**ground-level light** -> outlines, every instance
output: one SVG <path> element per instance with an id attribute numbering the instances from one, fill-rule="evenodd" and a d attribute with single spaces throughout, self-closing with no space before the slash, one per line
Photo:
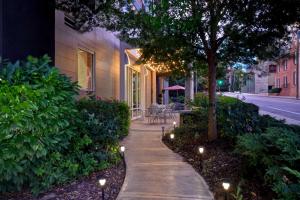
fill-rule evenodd
<path id="1" fill-rule="evenodd" d="M 99 179 L 99 183 L 101 187 L 105 186 L 106 182 L 106 179 Z"/>
<path id="2" fill-rule="evenodd" d="M 176 127 L 176 121 L 173 122 L 174 130 Z"/>
<path id="3" fill-rule="evenodd" d="M 121 153 L 124 159 L 124 157 L 126 148 L 124 147 L 126 146 L 121 146 L 120 149 Z"/>
<path id="4" fill-rule="evenodd" d="M 230 187 L 230 183 L 227 181 L 223 181 L 222 185 L 224 190 L 225 190 L 225 200 L 228 200 L 228 191 Z"/>
<path id="5" fill-rule="evenodd" d="M 202 154 L 204 153 L 204 147 L 199 147 L 199 153 Z"/>
<path id="6" fill-rule="evenodd" d="M 105 200 L 104 187 L 106 183 L 106 179 L 102 178 L 103 179 L 99 179 L 99 184 L 102 190 L 102 199 Z"/>
<path id="7" fill-rule="evenodd" d="M 227 191 L 230 187 L 230 183 L 228 182 L 223 182 L 222 185 L 225 191 Z"/>
<path id="8" fill-rule="evenodd" d="M 121 152 L 125 152 L 125 146 L 121 146 L 120 149 Z"/>
<path id="9" fill-rule="evenodd" d="M 172 141 L 175 137 L 175 135 L 174 134 L 170 134 L 170 139 L 172 139 Z"/>

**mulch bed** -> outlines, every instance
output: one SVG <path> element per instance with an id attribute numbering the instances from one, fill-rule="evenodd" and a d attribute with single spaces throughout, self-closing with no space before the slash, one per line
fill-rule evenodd
<path id="1" fill-rule="evenodd" d="M 99 178 L 102 177 L 106 178 L 106 183 L 104 191 L 105 195 L 105 200 L 115 200 L 122 186 L 125 177 L 126 171 L 124 163 L 120 162 L 121 163 L 117 165 L 105 170 L 93 173 L 89 176 L 81 178 L 65 185 L 58 186 L 42 194 L 35 198 L 28 192 L 27 192 L 0 194 L 0 200 L 76 200 L 102 200 L 102 193 L 98 183 Z"/>
<path id="2" fill-rule="evenodd" d="M 218 140 L 214 142 L 208 143 L 208 142 L 203 145 L 205 147 L 205 151 L 201 159 L 198 149 L 200 145 L 193 144 L 187 145 L 183 148 L 178 148 L 168 137 L 164 137 L 163 141 L 170 149 L 179 154 L 183 157 L 185 161 L 192 165 L 197 172 L 204 178 L 208 185 L 216 200 L 224 199 L 224 191 L 222 187 L 222 181 L 227 180 L 231 182 L 231 188 L 230 193 L 235 194 L 236 186 L 241 182 L 242 178 L 242 159 L 232 152 L 234 150 L 224 141 Z M 263 183 L 258 181 L 253 173 L 250 180 L 243 180 L 241 186 L 244 200 L 265 200 L 272 199 L 271 192 L 266 189 L 263 185 Z M 229 196 L 229 200 L 234 199 L 233 198 Z"/>

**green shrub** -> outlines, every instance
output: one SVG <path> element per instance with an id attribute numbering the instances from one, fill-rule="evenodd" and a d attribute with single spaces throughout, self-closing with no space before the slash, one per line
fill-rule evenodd
<path id="1" fill-rule="evenodd" d="M 264 182 L 272 187 L 273 191 L 277 193 L 280 199 L 299 199 L 299 188 L 300 190 L 299 178 L 295 180 L 295 175 L 286 170 L 287 168 L 292 169 L 300 169 L 300 136 L 293 131 L 282 128 L 268 128 L 265 133 L 259 134 L 246 134 L 238 137 L 236 152 L 243 156 L 245 159 L 246 165 L 248 169 L 246 169 L 247 173 L 255 174 L 259 177 L 264 177 Z"/>
<path id="2" fill-rule="evenodd" d="M 12 82 L 17 85 L 11 85 L 4 80 L 1 84 L 0 89 L 0 147 L 0 155 L 1 159 L 0 166 L 0 179 L 1 191 L 8 191 L 19 190 L 25 185 L 29 185 L 34 193 L 46 188 L 55 183 L 59 183 L 77 175 L 81 169 L 81 161 L 75 159 L 76 155 L 72 157 L 68 157 L 72 142 L 82 142 L 83 147 L 91 142 L 89 138 L 82 138 L 76 137 L 76 130 L 75 121 L 78 114 L 75 105 L 74 95 L 76 90 L 64 90 L 67 83 L 60 80 L 60 75 L 54 67 L 49 73 L 33 86 L 19 82 Z M 66 87 L 71 87 L 72 82 Z"/>
<path id="3" fill-rule="evenodd" d="M 129 108 L 126 103 L 113 100 L 103 100 L 92 97 L 90 98 L 86 98 L 82 99 L 77 102 L 77 107 L 83 117 L 88 119 L 84 121 L 93 121 L 92 123 L 99 124 L 96 126 L 87 125 L 87 128 L 90 132 L 95 140 L 96 141 L 101 138 L 101 134 L 105 134 L 110 133 L 110 138 L 115 141 L 115 139 L 120 139 L 128 135 L 129 125 L 130 125 Z M 98 143 L 105 143 L 105 141 L 101 141 Z"/>
<path id="4" fill-rule="evenodd" d="M 280 93 L 282 89 L 280 88 L 273 88 L 268 91 L 270 93 Z"/>
<path id="5" fill-rule="evenodd" d="M 177 142 L 177 146 L 182 147 L 183 147 L 190 144 L 196 144 L 200 142 L 206 141 L 207 137 L 208 124 L 207 113 L 205 110 L 199 110 L 188 113 L 181 113 L 180 116 L 182 124 L 181 126 L 176 128 L 174 131 L 176 138 L 175 142 Z"/>
<path id="6" fill-rule="evenodd" d="M 29 187 L 35 195 L 36 194 L 52 186 L 53 184 L 62 183 L 83 174 L 86 175 L 95 169 L 108 165 L 103 160 L 97 159 L 91 149 L 93 141 L 84 129 L 81 129 L 82 124 L 86 124 L 80 119 L 79 113 L 76 108 L 75 99 L 78 90 L 78 86 L 70 81 L 66 76 L 59 74 L 57 69 L 49 65 L 50 60 L 46 56 L 40 59 L 29 57 L 27 61 L 22 62 L 10 63 L 5 64 L 0 72 L 0 76 L 1 80 L 0 85 L 0 192 L 20 190 L 24 187 Z"/>
<path id="7" fill-rule="evenodd" d="M 259 117 L 258 108 L 256 105 L 243 102 L 240 100 L 232 97 L 220 96 L 217 99 L 217 123 L 219 135 L 224 138 L 228 138 L 234 141 L 237 135 L 240 135 L 245 133 L 249 133 L 257 131 L 259 122 Z M 189 124 L 189 126 L 196 126 L 201 129 L 200 125 L 203 126 L 203 130 L 207 132 L 204 128 L 208 126 L 198 123 L 203 121 L 207 122 L 208 98 L 204 93 L 198 93 L 195 98 L 191 105 L 196 107 L 203 112 L 207 114 L 198 116 L 196 110 L 194 114 L 190 114 L 190 118 L 189 122 L 185 122 L 182 124 Z M 182 117 L 185 118 L 184 114 Z"/>
<path id="8" fill-rule="evenodd" d="M 217 121 L 219 133 L 220 137 L 226 137 L 232 140 L 236 140 L 236 136 L 243 134 L 252 132 L 257 131 L 259 120 L 259 110 L 257 106 L 253 104 L 243 102 L 235 98 L 231 97 L 222 96 L 218 98 L 217 105 Z"/>
<path id="9" fill-rule="evenodd" d="M 106 101 L 92 97 L 93 98 L 84 98 L 77 102 L 77 108 L 80 113 L 80 119 L 85 122 L 81 128 L 86 131 L 89 136 L 93 141 L 93 149 L 98 153 L 94 153 L 96 157 L 101 160 L 105 160 L 109 163 L 114 163 L 119 161 L 118 148 L 118 141 L 123 137 L 127 136 L 129 128 L 130 122 L 129 113 L 129 109 L 126 103 L 115 101 Z"/>
<path id="10" fill-rule="evenodd" d="M 208 98 L 209 97 L 205 94 L 203 93 L 197 93 L 194 98 L 195 99 L 191 102 L 191 106 L 203 108 L 208 108 L 209 103 Z"/>
<path id="11" fill-rule="evenodd" d="M 292 131 L 296 133 L 300 133 L 300 126 L 298 125 L 292 125 L 286 124 L 284 120 L 278 120 L 273 117 L 272 117 L 269 115 L 261 115 L 263 116 L 259 116 L 259 123 L 258 125 L 261 131 L 261 132 L 265 132 L 267 128 L 272 127 L 284 128 Z"/>

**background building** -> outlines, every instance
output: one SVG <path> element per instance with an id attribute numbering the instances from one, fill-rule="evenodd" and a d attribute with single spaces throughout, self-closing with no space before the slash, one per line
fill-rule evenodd
<path id="1" fill-rule="evenodd" d="M 297 56 L 296 39 L 294 39 L 291 44 L 291 47 L 284 51 L 280 57 L 276 60 L 277 64 L 277 69 L 275 75 L 275 87 L 277 88 L 281 88 L 281 91 L 279 95 L 284 96 L 296 96 L 297 82 L 297 78 L 299 78 L 297 75 L 297 60 Z"/>

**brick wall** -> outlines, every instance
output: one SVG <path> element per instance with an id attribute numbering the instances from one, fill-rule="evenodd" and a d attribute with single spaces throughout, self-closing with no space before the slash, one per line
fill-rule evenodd
<path id="1" fill-rule="evenodd" d="M 295 75 L 297 66 L 295 61 L 296 43 L 294 42 L 288 53 L 285 55 L 280 57 L 277 61 L 277 69 L 274 79 L 275 77 L 275 87 L 279 87 L 282 88 L 280 95 L 283 96 L 296 96 L 296 79 Z M 280 85 L 278 85 L 279 81 L 280 79 Z"/>

